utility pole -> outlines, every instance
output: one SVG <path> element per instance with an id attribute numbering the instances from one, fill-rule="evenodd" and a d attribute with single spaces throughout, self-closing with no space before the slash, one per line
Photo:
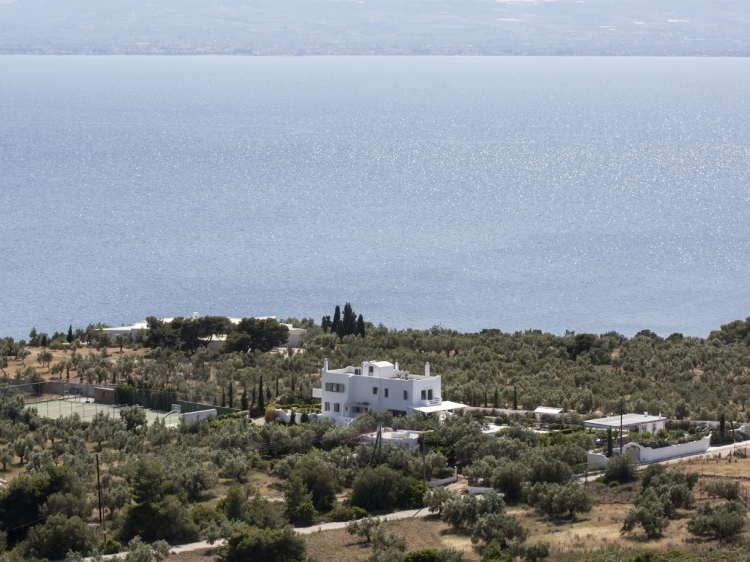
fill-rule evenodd
<path id="1" fill-rule="evenodd" d="M 422 437 L 422 451 L 423 477 L 423 481 L 426 486 L 426 471 L 425 450 L 425 433 L 423 433 L 421 437 Z"/>
<path id="2" fill-rule="evenodd" d="M 100 478 L 99 455 L 100 454 L 96 454 L 97 479 L 98 497 L 98 506 L 100 526 L 103 530 L 102 506 L 102 496 Z"/>
<path id="3" fill-rule="evenodd" d="M 620 412 L 620 454 L 622 454 L 623 440 L 623 400 L 621 397 Z"/>

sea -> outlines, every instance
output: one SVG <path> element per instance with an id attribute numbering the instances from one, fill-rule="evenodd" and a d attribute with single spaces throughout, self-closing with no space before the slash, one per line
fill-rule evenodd
<path id="1" fill-rule="evenodd" d="M 739 58 L 431 57 L 325 57 L 3 56 L 0 67 L 0 336 L 26 337 L 32 327 L 51 333 L 98 322 L 116 326 L 153 316 L 224 315 L 322 318 L 347 302 L 368 321 L 397 329 L 441 327 L 463 331 L 536 329 L 556 333 L 617 331 L 629 337 L 646 328 L 664 337 L 674 332 L 704 337 L 723 323 L 750 316 L 750 60 Z"/>

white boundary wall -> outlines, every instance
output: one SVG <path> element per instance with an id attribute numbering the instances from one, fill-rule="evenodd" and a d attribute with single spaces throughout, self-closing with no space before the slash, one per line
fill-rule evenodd
<path id="1" fill-rule="evenodd" d="M 208 418 L 217 418 L 217 410 L 213 409 L 208 410 L 202 410 L 193 412 L 189 412 L 184 414 L 183 415 L 185 422 L 191 422 L 196 420 L 200 420 Z"/>
<path id="2" fill-rule="evenodd" d="M 446 485 L 457 481 L 458 477 L 457 476 L 457 468 L 454 467 L 454 476 L 443 479 L 426 482 L 428 487 L 437 487 Z"/>
<path id="3" fill-rule="evenodd" d="M 646 447 L 642 447 L 633 442 L 629 443 L 623 447 L 623 453 L 632 455 L 643 464 L 658 462 L 675 458 L 706 453 L 710 445 L 710 436 L 706 436 L 698 441 L 654 449 Z M 633 449 L 637 450 L 637 454 L 634 450 Z"/>
<path id="4" fill-rule="evenodd" d="M 639 446 L 637 443 L 632 442 L 623 446 L 623 453 L 631 455 L 642 464 L 646 464 L 664 461 L 672 459 L 695 455 L 703 454 L 707 452 L 710 445 L 710 435 L 699 440 L 687 443 L 653 449 L 653 448 Z M 607 457 L 602 453 L 587 452 L 587 463 L 596 465 L 602 468 L 606 467 Z M 614 452 L 619 454 L 619 448 L 614 448 Z"/>

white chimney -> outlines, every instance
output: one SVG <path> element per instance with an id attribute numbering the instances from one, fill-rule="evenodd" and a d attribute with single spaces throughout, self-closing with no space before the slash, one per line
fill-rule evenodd
<path id="1" fill-rule="evenodd" d="M 427 362 L 425 364 L 425 376 L 428 377 L 430 376 L 430 364 L 431 363 Z"/>
<path id="2" fill-rule="evenodd" d="M 648 416 L 648 411 L 644 411 L 643 415 L 646 416 Z"/>
<path id="3" fill-rule="evenodd" d="M 328 371 L 328 360 L 326 357 L 324 360 L 323 367 L 323 371 Z"/>
<path id="4" fill-rule="evenodd" d="M 399 363 L 397 359 L 395 362 L 395 370 L 398 371 L 399 369 Z"/>

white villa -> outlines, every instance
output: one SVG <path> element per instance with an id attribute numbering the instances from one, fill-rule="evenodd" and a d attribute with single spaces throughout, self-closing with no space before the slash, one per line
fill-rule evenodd
<path id="1" fill-rule="evenodd" d="M 417 411 L 426 414 L 436 413 L 443 415 L 448 411 L 466 408 L 464 404 L 441 400 L 441 377 L 430 375 L 430 364 L 426 362 L 424 375 L 415 375 L 399 369 L 398 362 L 374 361 L 363 362 L 361 366 L 330 370 L 325 358 L 321 374 L 322 388 L 313 388 L 313 397 L 320 398 L 322 417 L 331 417 L 340 425 L 348 425 L 360 414 L 373 410 L 380 411 L 390 411 L 396 415 L 410 415 Z"/>
<path id="2" fill-rule="evenodd" d="M 148 326 L 146 321 L 141 321 L 125 326 L 109 328 L 104 328 L 102 331 L 114 337 L 121 335 L 126 335 L 130 337 L 132 341 L 135 341 L 140 330 L 147 330 Z M 295 348 L 299 347 L 306 330 L 302 328 L 296 328 L 289 324 L 284 324 L 289 329 L 289 337 L 285 346 Z M 226 335 L 215 335 L 207 347 L 214 353 L 218 353 L 226 340 Z M 253 317 L 259 320 L 276 319 L 276 316 L 265 316 L 263 317 Z M 232 324 L 239 324 L 242 318 L 228 318 Z M 167 324 L 175 318 L 163 318 L 159 319 Z M 191 319 L 195 319 L 199 317 L 199 313 L 195 312 L 191 315 Z"/>
<path id="3" fill-rule="evenodd" d="M 655 433 L 659 430 L 665 428 L 666 418 L 661 415 L 661 412 L 658 416 L 650 415 L 645 411 L 643 415 L 631 413 L 622 415 L 618 415 L 605 418 L 592 419 L 584 421 L 584 427 L 589 428 L 618 430 L 622 428 L 623 432 L 627 431 L 631 431 L 639 433 Z"/>

